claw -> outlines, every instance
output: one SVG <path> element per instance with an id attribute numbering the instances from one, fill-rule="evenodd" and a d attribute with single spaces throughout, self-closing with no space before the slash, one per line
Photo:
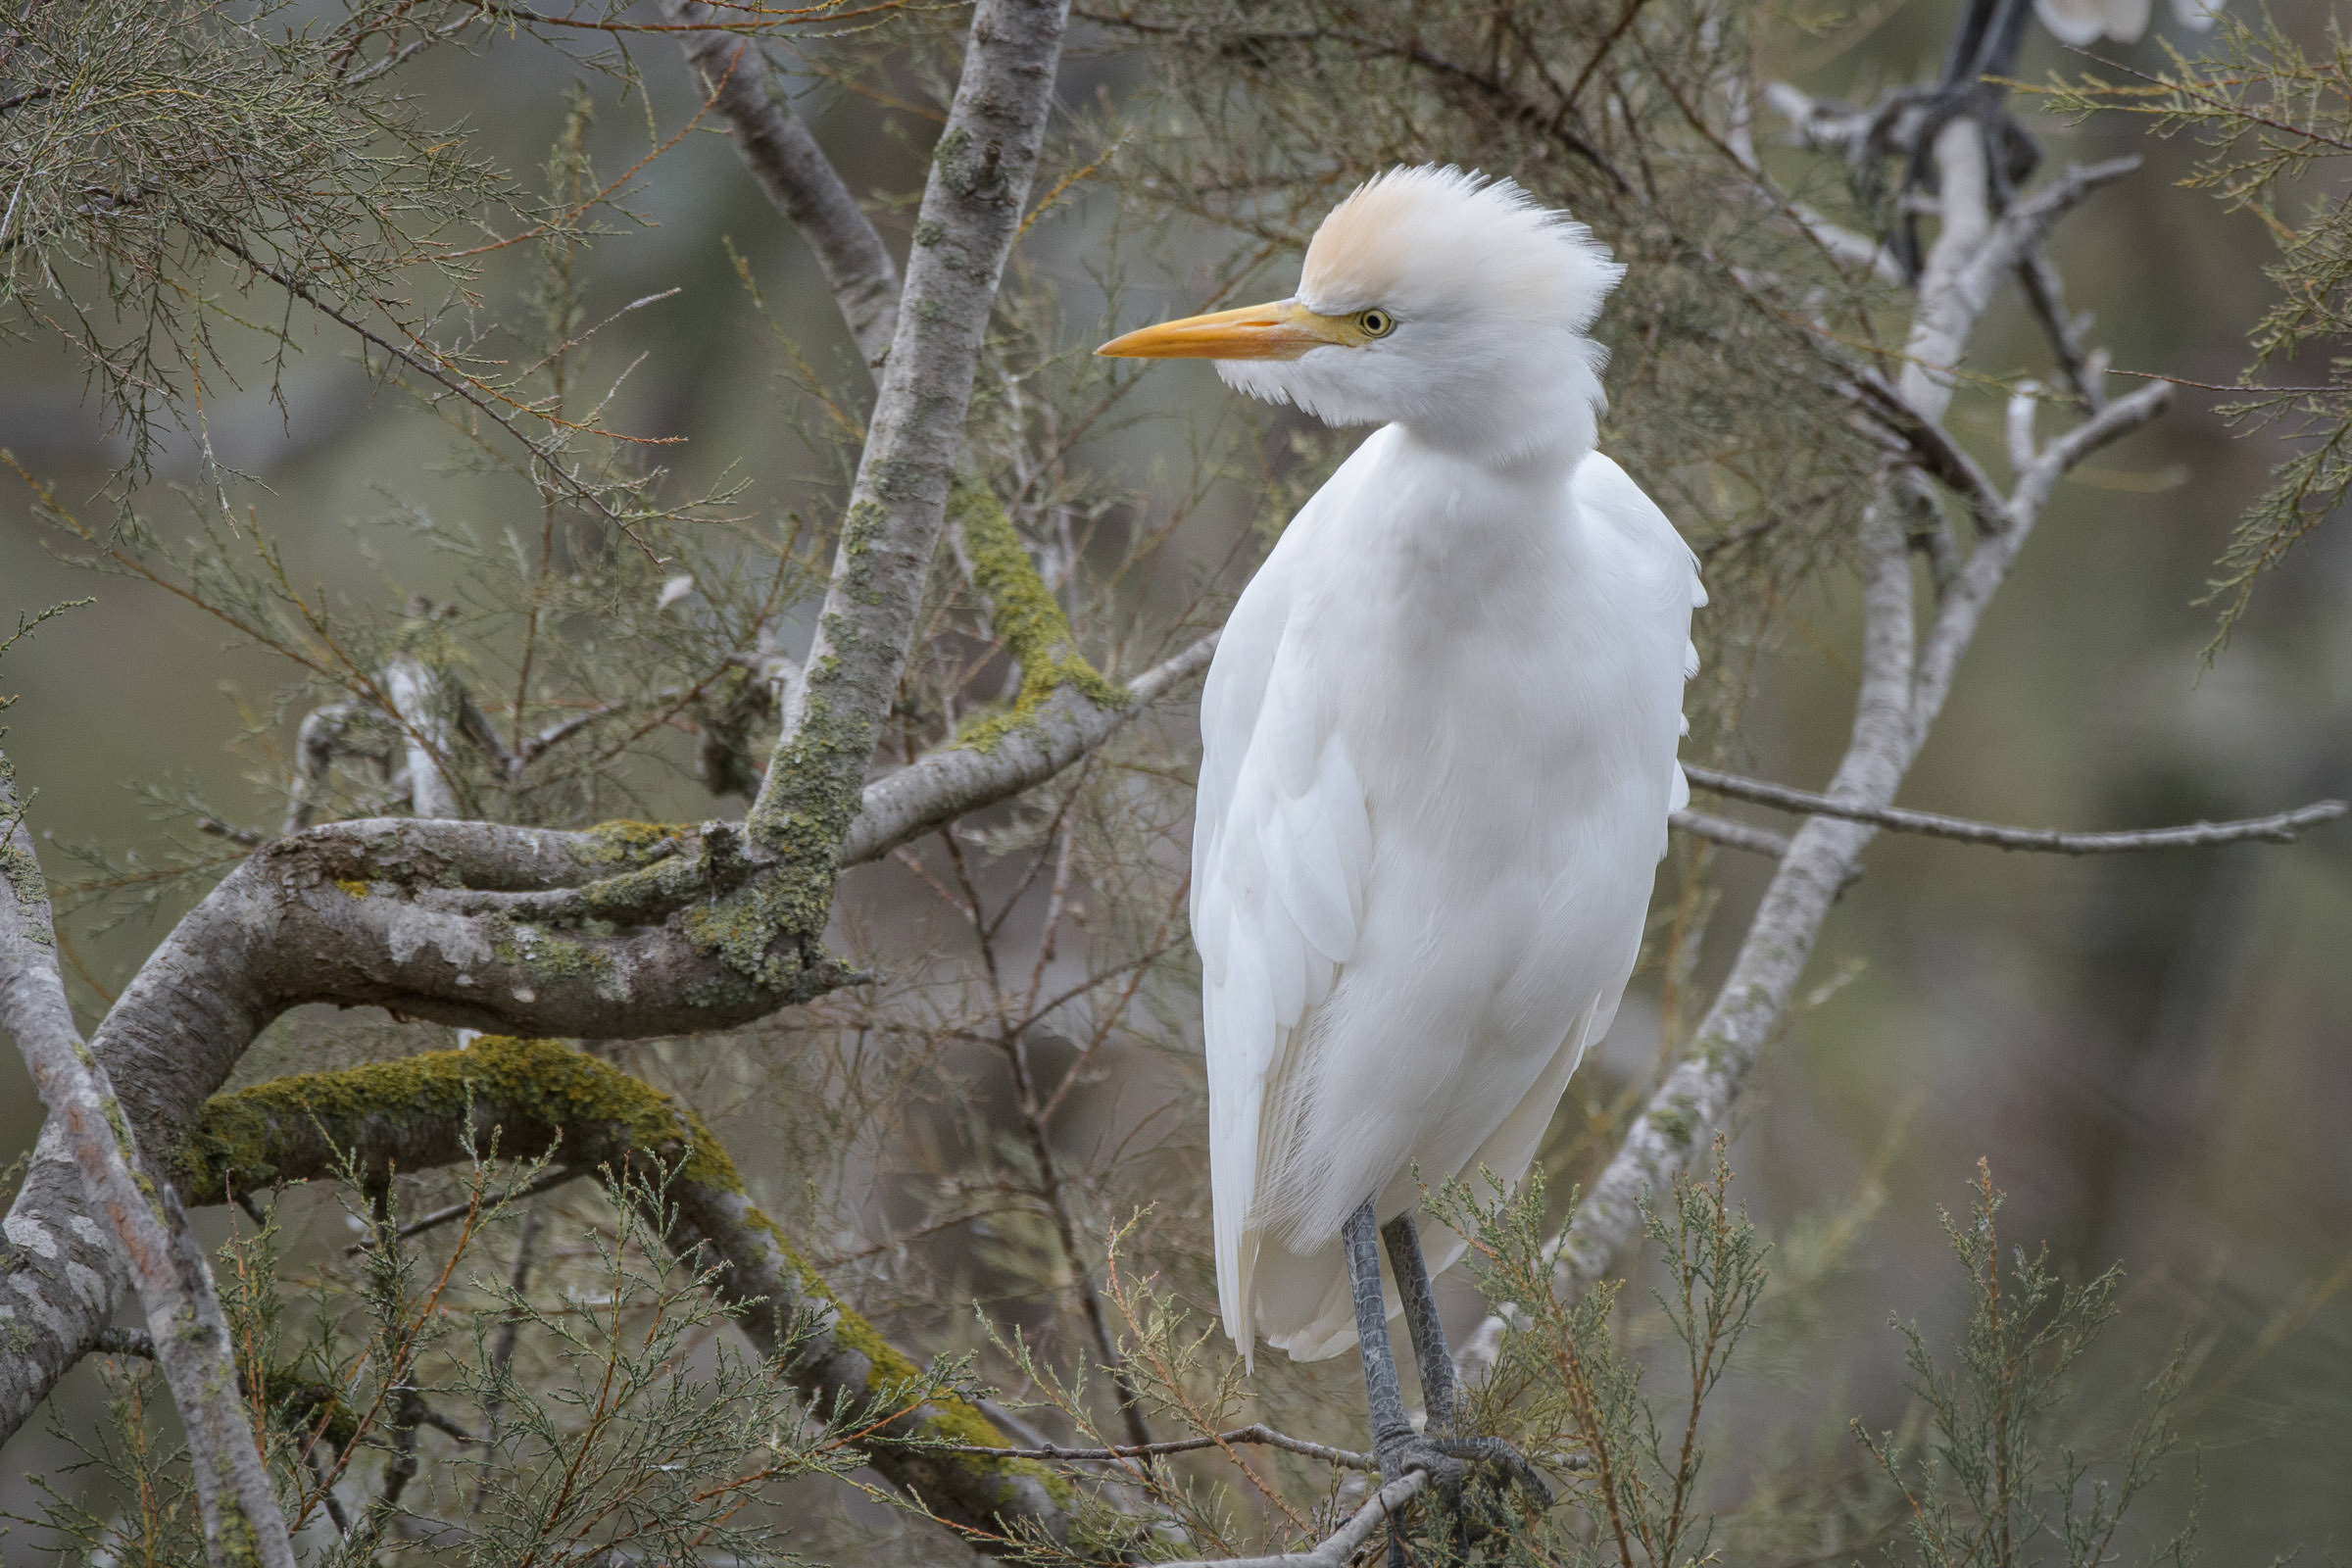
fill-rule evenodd
<path id="1" fill-rule="evenodd" d="M 1473 1464 L 1493 1465 L 1504 1471 L 1510 1481 L 1531 1498 L 1539 1508 L 1549 1506 L 1553 1496 L 1550 1487 L 1536 1467 L 1507 1441 L 1494 1437 L 1458 1437 L 1427 1440 L 1429 1446 L 1444 1455 Z"/>

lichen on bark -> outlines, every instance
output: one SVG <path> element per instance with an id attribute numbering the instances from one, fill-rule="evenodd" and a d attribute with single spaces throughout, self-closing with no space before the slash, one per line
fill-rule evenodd
<path id="1" fill-rule="evenodd" d="M 949 515 L 956 528 L 959 554 L 976 589 L 990 601 L 992 630 L 1019 669 L 1019 683 L 1008 705 L 965 728 L 956 739 L 958 746 L 986 753 L 994 750 L 1008 734 L 1032 722 L 1056 692 L 1067 688 L 1102 708 L 1123 709 L 1132 699 L 1128 692 L 1102 676 L 1080 652 L 1065 613 L 1036 566 L 1004 508 L 989 485 L 977 479 L 959 479 L 950 497 Z"/>

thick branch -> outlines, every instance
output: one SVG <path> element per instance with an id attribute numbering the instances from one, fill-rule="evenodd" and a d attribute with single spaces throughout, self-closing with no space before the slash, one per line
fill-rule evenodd
<path id="1" fill-rule="evenodd" d="M 108 1064 L 144 1147 L 171 1149 L 260 1030 L 285 1008 L 310 1002 L 369 1004 L 474 1028 L 606 1038 L 707 1031 L 765 1015 L 784 1000 L 748 982 L 721 952 L 731 906 L 711 900 L 709 876 L 744 849 L 739 829 L 616 823 L 580 833 L 457 820 L 381 819 L 325 825 L 267 847 L 242 864 L 165 939 L 96 1033 L 92 1050 Z M 9 1213 L 0 1314 L 14 1348 L 0 1363 L 0 1441 L 14 1433 L 107 1322 L 125 1284 L 105 1234 L 87 1215 L 75 1171 L 54 1127 L 46 1131 Z M 1067 688 L 986 751 L 950 747 L 870 785 L 838 858 L 843 866 L 870 861 L 936 825 L 1042 783 L 1109 738 L 1147 705 L 1177 692 L 1207 664 L 1213 633 L 1129 684 L 1127 706 L 1107 709 Z M 580 894 L 583 915 L 643 894 L 648 873 L 675 875 L 695 896 L 649 927 L 611 933 L 535 921 L 526 910 L 551 890 Z M 747 900 L 763 887 L 748 859 L 729 874 L 748 878 L 731 897 Z M 504 893 L 517 901 L 511 910 L 467 906 Z M 714 858 L 707 837 L 734 847 Z"/>
<path id="2" fill-rule="evenodd" d="M 698 24 L 682 34 L 685 54 L 728 122 L 740 157 L 778 211 L 800 230 L 818 262 L 859 352 L 870 368 L 881 366 L 896 332 L 900 291 L 898 270 L 878 232 L 785 97 L 778 71 L 759 42 L 707 26 L 719 13 L 702 0 L 667 0 L 664 9 L 673 23 Z"/>
<path id="3" fill-rule="evenodd" d="M 2291 842 L 2305 829 L 2343 815 L 2347 807 L 2340 801 L 2325 801 L 2260 818 L 2108 832 L 2081 832 L 2002 826 L 1928 812 L 1857 804 L 1693 765 L 1685 765 L 1692 784 L 1717 793 L 1782 809 L 1873 824 L 1880 827 L 2011 850 L 2081 855 L 2208 846 L 2249 841 Z"/>
<path id="4" fill-rule="evenodd" d="M 766 989 L 788 991 L 817 965 L 839 850 L 861 805 L 862 784 L 916 630 L 924 585 L 934 557 L 986 325 L 1027 197 L 1047 119 L 1066 20 L 1067 0 L 980 0 L 974 11 L 963 68 L 926 183 L 896 329 L 807 666 L 747 822 L 753 840 L 779 860 L 783 881 L 757 915 L 774 916 L 772 928 L 746 933 L 765 940 L 756 977 Z"/>
<path id="5" fill-rule="evenodd" d="M 290 1537 L 239 1391 L 232 1343 L 203 1250 L 189 1232 L 174 1192 L 151 1179 L 104 1066 L 80 1039 L 59 975 L 46 887 L 16 799 L 6 759 L 0 756 L 0 1023 L 14 1036 L 79 1175 L 88 1205 L 104 1215 L 141 1296 L 149 1338 L 185 1432 L 197 1493 L 207 1560 L 217 1568 L 295 1568 Z"/>
<path id="6" fill-rule="evenodd" d="M 1099 702 L 1075 685 L 1060 685 L 1017 723 L 997 727 L 931 755 L 866 788 L 861 811 L 842 844 L 841 863 L 845 866 L 873 859 L 942 824 L 985 805 L 1007 798 L 1052 777 L 1101 746 L 1147 707 L 1179 691 L 1207 668 L 1218 635 L 1209 633 L 1128 684 L 1120 705 Z"/>
<path id="7" fill-rule="evenodd" d="M 859 1446 L 876 1469 L 987 1549 L 1042 1535 L 1066 1544 L 1072 1522 L 1068 1485 L 1035 1460 L 994 1455 L 1010 1445 L 977 1407 L 954 1394 L 924 1397 L 922 1371 L 838 1298 L 750 1199 L 728 1153 L 689 1108 L 617 1069 L 560 1043 L 489 1036 L 461 1051 L 276 1080 L 207 1102 L 185 1146 L 180 1172 L 193 1201 L 222 1202 L 229 1191 L 362 1172 L 415 1171 L 465 1162 L 472 1150 L 612 1173 L 679 1254 L 717 1268 L 716 1290 L 741 1314 L 740 1327 L 761 1353 L 774 1358 L 814 1412 L 852 1416 Z"/>

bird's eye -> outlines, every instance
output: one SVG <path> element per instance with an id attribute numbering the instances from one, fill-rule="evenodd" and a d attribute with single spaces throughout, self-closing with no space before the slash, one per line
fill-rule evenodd
<path id="1" fill-rule="evenodd" d="M 1355 318 L 1356 323 L 1367 339 L 1376 339 L 1388 335 L 1396 327 L 1396 318 L 1388 311 L 1378 308 L 1373 308 L 1359 312 Z"/>

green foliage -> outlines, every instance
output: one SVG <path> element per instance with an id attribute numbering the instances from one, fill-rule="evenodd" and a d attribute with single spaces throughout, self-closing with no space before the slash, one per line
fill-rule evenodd
<path id="1" fill-rule="evenodd" d="M 2184 1344 L 2142 1389 L 2141 1405 L 2111 1463 L 2094 1463 L 2064 1425 L 2086 1391 L 2084 1356 L 2116 1314 L 2120 1269 L 2077 1285 L 2060 1281 L 2042 1254 L 2016 1250 L 2004 1265 L 1995 1220 L 2002 1200 L 1982 1160 L 1970 1211 L 1963 1221 L 1945 1217 L 1945 1232 L 1969 1282 L 1971 1308 L 1965 1329 L 1947 1357 L 1939 1359 L 1917 1327 L 1898 1322 L 1921 1418 L 1906 1434 L 1855 1432 L 1900 1495 L 1903 1529 L 1887 1560 L 1943 1568 L 2014 1568 L 2027 1564 L 2086 1568 L 2121 1560 L 2184 1568 L 2194 1559 L 2195 1509 L 2179 1530 L 2141 1554 L 2125 1554 L 2116 1536 L 2128 1508 L 2158 1480 L 2180 1438 L 2175 1417 L 2195 1362 Z"/>
<path id="2" fill-rule="evenodd" d="M 2340 508 L 2352 486 L 2352 356 L 2340 351 L 2352 340 L 2352 207 L 2340 193 L 2342 162 L 2352 155 L 2352 47 L 2339 17 L 2328 17 L 2318 48 L 2307 47 L 2270 17 L 2221 14 L 2211 47 L 2193 59 L 2167 44 L 2169 69 L 2150 74 L 2110 67 L 2128 80 L 2092 74 L 2041 89 L 2054 109 L 2079 118 L 2105 111 L 2143 117 L 2155 135 L 2192 135 L 2206 150 L 2183 184 L 2209 192 L 2227 211 L 2251 213 L 2277 242 L 2278 258 L 2264 270 L 2276 296 L 2248 334 L 2255 359 L 2238 378 L 2244 394 L 2220 410 L 2230 421 L 2278 429 L 2292 449 L 2238 525 L 2205 602 L 2220 604 L 2219 626 L 2207 657 L 2221 650 L 2262 577 Z M 2298 384 L 2278 384 L 2276 375 L 2292 368 Z"/>
<path id="3" fill-rule="evenodd" d="M 471 273 L 448 236 L 497 183 L 460 138 L 421 123 L 380 79 L 364 47 L 409 7 L 397 3 L 353 5 L 325 28 L 291 20 L 287 5 L 230 6 L 216 0 L 60 0 L 16 8 L 0 34 L 0 178 L 11 194 L 0 210 L 0 331 L 52 334 L 77 356 L 143 466 L 161 420 L 201 414 L 203 376 L 224 381 L 214 338 L 222 327 L 255 325 L 233 296 L 252 296 L 257 284 L 341 317 L 387 325 L 381 307 L 405 269 L 422 265 L 461 288 Z M 261 302 L 254 318 L 293 347 L 267 319 L 283 307 Z"/>
<path id="4" fill-rule="evenodd" d="M 797 1479 L 843 1476 L 858 1462 L 852 1411 L 808 1413 L 794 1403 L 781 1368 L 802 1347 L 796 1340 L 770 1363 L 744 1354 L 698 1266 L 668 1253 L 651 1217 L 664 1210 L 662 1189 L 629 1179 L 564 1222 L 492 1192 L 491 1167 L 478 1163 L 458 1179 L 462 1217 L 419 1245 L 386 1186 L 348 1170 L 342 1196 L 363 1241 L 321 1264 L 289 1265 L 279 1217 L 231 1241 L 216 1262 L 248 1397 L 267 1418 L 268 1451 L 291 1524 L 331 1525 L 334 1544 L 309 1560 L 338 1568 L 383 1561 L 473 1567 L 593 1560 L 620 1545 L 678 1566 L 796 1562 L 776 1500 Z M 56 1490 L 36 1523 L 97 1561 L 165 1568 L 202 1559 L 185 1465 L 158 1417 L 170 1403 L 142 1358 L 110 1357 L 113 1424 L 78 1447 L 76 1496 Z M 562 1292 L 526 1291 L 533 1259 L 564 1280 Z M 918 1373 L 898 1394 L 915 1401 L 938 1395 L 937 1378 Z M 129 1504 L 110 1511 L 85 1502 L 92 1480 Z M 545 1226 L 564 1223 L 564 1245 L 549 1257 Z M 507 1192 L 529 1188 L 538 1168 L 525 1166 Z"/>
<path id="5" fill-rule="evenodd" d="M 1705 1559 L 1713 1527 L 1699 1490 L 1705 1459 L 1701 1415 L 1749 1328 L 1764 1286 L 1766 1246 L 1729 1197 L 1731 1176 L 1720 1140 L 1705 1179 L 1677 1179 L 1667 1211 L 1645 1213 L 1645 1235 L 1664 1276 L 1653 1296 L 1667 1335 L 1681 1350 L 1678 1385 L 1662 1406 L 1644 1392 L 1644 1368 L 1619 1338 L 1619 1285 L 1613 1281 L 1572 1301 L 1555 1294 L 1540 1176 L 1509 1202 L 1483 1201 L 1459 1182 L 1439 1196 L 1435 1210 L 1446 1223 L 1472 1236 L 1473 1269 L 1490 1300 L 1514 1308 L 1498 1360 L 1471 1409 L 1470 1430 L 1505 1432 L 1537 1462 L 1570 1469 L 1564 1504 L 1521 1549 L 1543 1562 L 1607 1561 L 1660 1568 Z"/>

